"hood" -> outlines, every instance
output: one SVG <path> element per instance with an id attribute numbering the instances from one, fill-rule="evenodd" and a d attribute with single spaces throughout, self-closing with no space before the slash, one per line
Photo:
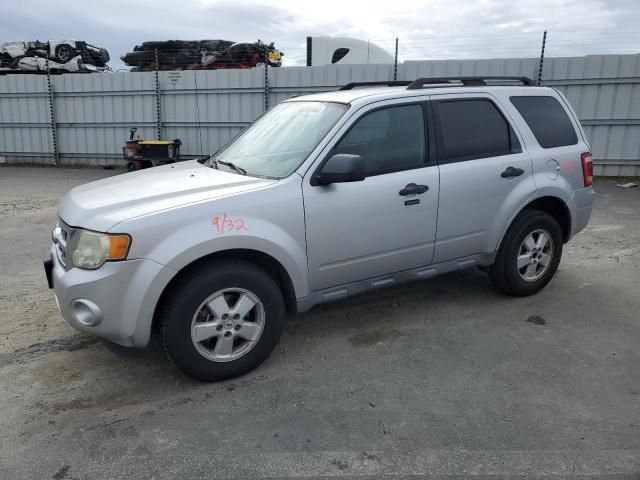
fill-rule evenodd
<path id="1" fill-rule="evenodd" d="M 271 185 L 278 180 L 258 178 L 206 167 L 194 160 L 161 166 L 115 176 L 76 187 L 64 196 L 58 207 L 58 215 L 66 223 L 71 226 L 106 232 L 119 222 L 143 215 L 191 203 L 209 200 Z"/>

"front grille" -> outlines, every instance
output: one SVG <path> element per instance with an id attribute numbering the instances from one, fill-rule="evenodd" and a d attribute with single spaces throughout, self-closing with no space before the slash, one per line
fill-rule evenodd
<path id="1" fill-rule="evenodd" d="M 64 268 L 67 269 L 68 240 L 69 240 L 71 231 L 70 227 L 61 220 L 59 220 L 53 230 L 52 235 L 52 239 L 54 244 L 57 257 Z"/>

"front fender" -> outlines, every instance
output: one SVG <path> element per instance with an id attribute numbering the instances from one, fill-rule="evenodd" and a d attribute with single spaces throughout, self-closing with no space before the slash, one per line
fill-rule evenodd
<path id="1" fill-rule="evenodd" d="M 195 261 L 208 255 L 226 250 L 237 249 L 255 250 L 271 256 L 283 266 L 290 276 L 296 297 L 308 296 L 308 277 L 306 269 L 301 269 L 302 261 L 306 261 L 306 257 L 290 236 L 286 239 L 286 233 L 274 226 L 266 226 L 274 237 L 289 247 L 288 251 L 279 244 L 252 235 L 236 235 L 213 238 L 203 241 L 196 241 L 198 230 L 202 228 L 192 226 L 176 232 L 162 241 L 150 252 L 149 257 L 161 259 L 167 267 L 163 272 L 172 272 L 174 274 L 153 280 L 163 284 L 159 286 L 158 294 L 153 297 L 153 301 L 145 305 L 145 315 L 141 315 L 137 318 L 134 338 L 137 344 L 144 345 L 148 342 L 156 304 L 164 290 L 176 274 L 185 267 Z M 182 245 L 179 250 L 174 249 L 176 245 Z"/>
<path id="2" fill-rule="evenodd" d="M 243 249 L 257 251 L 269 255 L 280 263 L 290 276 L 294 289 L 297 298 L 308 295 L 308 278 L 305 252 L 289 234 L 277 226 L 256 220 L 253 224 L 262 223 L 261 232 L 269 232 L 266 238 L 250 235 L 232 235 L 210 238 L 204 241 L 187 243 L 185 237 L 179 232 L 169 238 L 167 246 L 172 245 L 178 242 L 183 244 L 181 251 L 171 258 L 170 249 L 161 245 L 151 254 L 153 258 L 163 258 L 167 267 L 178 271 L 195 261 L 208 255 L 234 249 Z"/>
<path id="3" fill-rule="evenodd" d="M 121 223 L 113 228 L 132 236 L 130 258 L 149 258 L 176 271 L 205 256 L 231 249 L 247 249 L 261 252 L 272 257 L 282 265 L 290 276 L 297 298 L 308 295 L 309 282 L 307 265 L 303 207 L 301 199 L 300 177 L 294 178 L 268 187 L 231 196 L 187 205 L 142 216 Z"/>
<path id="4" fill-rule="evenodd" d="M 167 267 L 173 272 L 178 272 L 191 263 L 206 256 L 231 249 L 244 249 L 257 251 L 269 255 L 282 265 L 290 277 L 296 298 L 306 297 L 309 293 L 309 285 L 306 252 L 304 217 L 299 176 L 293 175 L 289 178 L 265 188 L 247 191 L 240 194 L 186 205 L 141 216 L 119 223 L 112 230 L 129 234 L 133 239 L 128 258 L 147 258 Z M 148 315 L 137 319 L 136 336 L 143 339 L 148 337 L 152 317 Z M 172 278 L 166 278 L 164 288 Z"/>

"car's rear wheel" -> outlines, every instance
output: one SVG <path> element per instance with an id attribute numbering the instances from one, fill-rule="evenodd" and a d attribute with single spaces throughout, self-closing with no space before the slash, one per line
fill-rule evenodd
<path id="1" fill-rule="evenodd" d="M 206 265 L 193 271 L 174 286 L 169 298 L 162 303 L 160 314 L 163 344 L 167 353 L 176 366 L 187 375 L 202 381 L 216 381 L 235 377 L 251 371 L 263 362 L 276 346 L 285 324 L 286 312 L 283 296 L 276 282 L 268 273 L 243 260 L 224 260 Z"/>
<path id="2" fill-rule="evenodd" d="M 507 293 L 516 296 L 526 296 L 534 294 L 540 290 L 551 280 L 557 269 L 562 255 L 563 241 L 561 229 L 557 221 L 546 212 L 535 210 L 526 210 L 516 218 L 504 238 L 494 263 L 489 269 L 489 275 L 494 284 Z"/>

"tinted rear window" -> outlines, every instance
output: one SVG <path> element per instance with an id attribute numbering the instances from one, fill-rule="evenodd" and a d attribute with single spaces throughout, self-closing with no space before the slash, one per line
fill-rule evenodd
<path id="1" fill-rule="evenodd" d="M 441 160 L 450 161 L 458 161 L 479 158 L 506 155 L 520 150 L 517 139 L 506 119 L 491 101 L 484 99 L 467 99 L 463 100 L 441 101 L 438 105 L 441 129 Z"/>
<path id="2" fill-rule="evenodd" d="M 578 141 L 575 130 L 565 110 L 555 98 L 546 96 L 514 96 L 509 98 L 524 119 L 532 131 L 538 142 L 544 148 L 550 148 L 571 145 L 575 145 Z"/>

